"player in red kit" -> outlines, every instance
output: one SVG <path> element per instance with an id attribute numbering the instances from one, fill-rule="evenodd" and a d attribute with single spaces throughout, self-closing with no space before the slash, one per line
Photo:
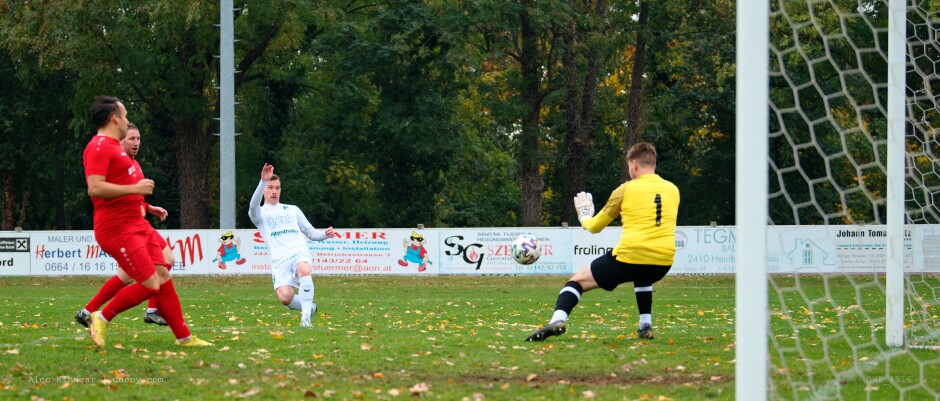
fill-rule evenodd
<path id="1" fill-rule="evenodd" d="M 91 312 L 96 311 L 105 303 L 113 298 L 119 290 L 135 281 L 122 269 L 119 269 L 116 275 L 104 284 L 84 308 L 78 311 L 75 316 L 75 320 L 86 327 L 89 325 Z M 121 144 L 125 152 L 134 161 L 136 170 L 143 174 L 139 162 L 135 159 L 140 147 L 141 139 L 140 130 L 132 123 L 128 123 L 127 133 Z M 156 301 L 155 297 L 151 297 L 148 302 L 148 306 L 143 319 L 143 323 L 151 323 L 166 326 L 167 322 L 157 313 Z M 156 244 L 162 248 L 166 267 L 170 270 L 174 262 L 174 256 L 162 237 L 158 237 L 160 243 Z M 145 211 L 163 220 L 169 215 L 164 208 L 144 203 Z"/>
<path id="2" fill-rule="evenodd" d="M 136 282 L 121 289 L 101 312 L 92 312 L 89 326 L 90 336 L 97 347 L 104 347 L 109 322 L 120 313 L 135 306 L 152 297 L 156 297 L 157 305 L 177 339 L 178 344 L 184 346 L 207 346 L 212 344 L 192 336 L 184 321 L 179 299 L 167 269 L 160 244 L 164 242 L 145 218 L 146 208 L 144 196 L 152 194 L 154 187 L 153 180 L 144 178 L 136 164 L 126 153 L 119 142 L 126 137 L 128 127 L 127 112 L 123 104 L 117 98 L 106 96 L 96 96 L 92 106 L 92 120 L 98 130 L 97 134 L 85 148 L 83 159 L 87 186 L 94 208 L 94 231 L 96 240 L 104 251 L 114 257 L 121 269 Z"/>

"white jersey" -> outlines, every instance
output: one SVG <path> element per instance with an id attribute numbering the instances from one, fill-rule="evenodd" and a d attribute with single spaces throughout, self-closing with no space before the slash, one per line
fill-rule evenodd
<path id="1" fill-rule="evenodd" d="M 264 190 L 268 182 L 262 180 L 252 195 L 249 211 L 249 216 L 251 220 L 259 230 L 266 244 L 273 263 L 301 252 L 309 253 L 307 239 L 318 241 L 327 239 L 326 233 L 316 229 L 312 226 L 298 207 L 281 203 L 260 205 L 263 199 Z"/>

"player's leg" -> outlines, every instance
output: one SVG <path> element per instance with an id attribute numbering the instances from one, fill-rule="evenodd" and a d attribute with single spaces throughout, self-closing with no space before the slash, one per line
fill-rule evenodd
<path id="1" fill-rule="evenodd" d="M 551 336 L 563 334 L 566 330 L 566 322 L 569 315 L 580 300 L 583 293 L 599 288 L 611 291 L 623 282 L 623 277 L 617 276 L 617 266 L 622 263 L 617 260 L 609 253 L 599 257 L 593 261 L 590 266 L 586 267 L 572 276 L 559 293 L 554 311 L 549 324 L 531 334 L 525 341 L 542 341 Z"/>
<path id="2" fill-rule="evenodd" d="M 295 295 L 295 287 L 288 285 L 282 285 L 274 289 L 279 302 L 289 309 L 294 310 L 301 310 L 300 302 L 300 298 Z"/>
<path id="3" fill-rule="evenodd" d="M 105 343 L 105 335 L 110 321 L 120 313 L 137 305 L 159 292 L 160 282 L 154 265 L 147 248 L 148 236 L 144 230 L 126 235 L 121 235 L 103 240 L 97 239 L 102 249 L 112 255 L 124 271 L 137 282 L 121 289 L 102 311 L 92 313 L 89 329 L 93 341 L 98 347 L 103 347 Z"/>
<path id="4" fill-rule="evenodd" d="M 635 266 L 631 265 L 637 272 L 637 277 L 634 281 L 634 286 L 635 294 L 639 316 L 638 331 L 638 338 L 645 339 L 653 339 L 652 324 L 653 284 L 663 278 L 668 272 L 671 266 L 663 266 L 649 265 Z"/>
<path id="5" fill-rule="evenodd" d="M 151 230 L 147 248 L 151 259 L 155 265 L 155 269 L 159 286 L 159 290 L 155 297 L 155 306 L 161 313 L 163 318 L 173 333 L 178 345 L 185 346 L 211 346 L 209 342 L 202 340 L 191 334 L 184 319 L 178 293 L 175 289 L 175 285 L 169 273 L 169 269 L 173 262 L 173 258 L 165 242 L 156 230 Z"/>
<path id="6" fill-rule="evenodd" d="M 84 308 L 77 312 L 75 316 L 75 320 L 86 327 L 89 325 L 91 312 L 97 311 L 105 303 L 110 300 L 123 288 L 134 281 L 124 270 L 119 268 L 118 273 L 106 282 Z"/>
<path id="7" fill-rule="evenodd" d="M 313 303 L 314 293 L 314 287 L 311 274 L 312 270 L 311 263 L 308 258 L 301 258 L 296 265 L 295 269 L 299 286 L 297 297 L 300 299 L 302 311 L 301 320 L 301 326 L 306 327 L 312 326 L 310 320 L 312 315 L 315 314 L 316 305 Z"/>
<path id="8" fill-rule="evenodd" d="M 166 319 L 159 314 L 157 306 L 157 297 L 152 297 L 148 300 L 148 304 L 143 321 L 146 323 L 150 323 L 164 326 L 168 325 Z M 171 250 L 162 237 L 158 235 L 155 240 L 156 241 L 155 246 L 162 248 L 161 256 L 164 261 L 167 271 L 171 270 L 175 260 Z"/>
<path id="9" fill-rule="evenodd" d="M 286 259 L 288 260 L 272 261 L 272 281 L 275 293 L 280 303 L 291 310 L 302 310 L 300 298 L 295 296 L 295 290 L 299 285 L 293 271 L 292 267 L 293 259 Z"/>

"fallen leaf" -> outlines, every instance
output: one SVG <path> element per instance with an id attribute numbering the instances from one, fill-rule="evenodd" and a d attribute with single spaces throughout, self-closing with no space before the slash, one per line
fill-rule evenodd
<path id="1" fill-rule="evenodd" d="M 426 383 L 422 382 L 415 385 L 409 388 L 409 392 L 413 395 L 419 395 L 423 393 L 427 392 L 431 389 L 429 387 Z"/>

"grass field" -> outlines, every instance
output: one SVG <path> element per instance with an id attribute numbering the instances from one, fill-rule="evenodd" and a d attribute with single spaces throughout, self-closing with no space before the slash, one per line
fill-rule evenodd
<path id="1" fill-rule="evenodd" d="M 640 341 L 635 338 L 637 316 L 632 288 L 628 285 L 611 293 L 600 290 L 586 294 L 570 318 L 568 334 L 539 343 L 525 343 L 524 338 L 548 319 L 565 276 L 498 277 L 316 277 L 316 300 L 320 309 L 313 328 L 298 328 L 299 312 L 288 311 L 276 301 L 267 276 L 179 277 L 175 280 L 192 333 L 215 344 L 209 349 L 178 348 L 167 328 L 142 324 L 142 308 L 123 313 L 112 324 L 105 350 L 96 350 L 84 329 L 71 318 L 94 293 L 105 278 L 0 278 L 0 399 L 92 400 L 105 399 L 173 400 L 216 399 L 356 400 L 421 398 L 447 400 L 701 400 L 734 398 L 734 277 L 668 277 L 656 287 L 654 306 L 655 340 Z M 872 391 L 871 375 L 837 380 L 839 390 L 875 399 L 898 399 L 887 382 Z M 813 390 L 791 392 L 791 381 L 815 375 L 808 370 L 828 370 L 823 365 L 800 368 L 791 364 L 784 376 L 790 378 L 779 392 L 784 398 L 812 398 Z M 851 344 L 832 343 L 826 361 L 854 360 Z M 794 320 L 772 319 L 776 334 L 793 332 Z M 922 365 L 916 363 L 890 375 L 920 377 Z M 813 358 L 819 347 L 804 345 L 808 350 L 802 358 Z M 817 379 L 826 384 L 825 374 Z"/>

